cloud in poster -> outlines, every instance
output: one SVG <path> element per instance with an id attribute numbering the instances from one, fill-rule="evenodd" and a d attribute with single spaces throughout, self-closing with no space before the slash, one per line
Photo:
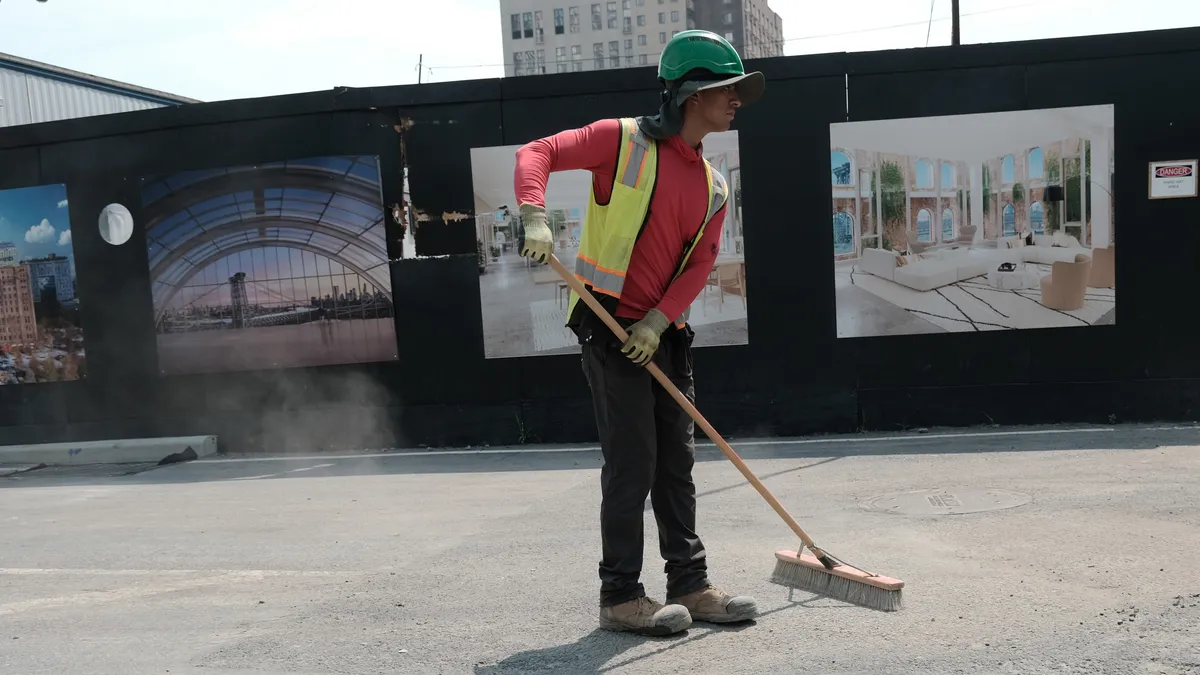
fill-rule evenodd
<path id="1" fill-rule="evenodd" d="M 67 199 L 63 199 L 58 202 L 57 207 L 61 209 L 62 208 L 66 208 L 68 205 L 68 201 Z"/>
<path id="2" fill-rule="evenodd" d="M 32 244 L 45 244 L 53 241 L 56 231 L 47 219 L 43 218 L 39 224 L 32 227 L 25 233 L 25 242 Z"/>
<path id="3" fill-rule="evenodd" d="M 66 230 L 61 232 L 59 237 L 58 244 L 60 246 L 71 246 L 72 242 L 72 236 L 70 230 Z"/>

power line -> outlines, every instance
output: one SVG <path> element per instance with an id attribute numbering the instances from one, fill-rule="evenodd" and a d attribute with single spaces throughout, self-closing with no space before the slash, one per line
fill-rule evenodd
<path id="1" fill-rule="evenodd" d="M 829 33 L 817 34 L 777 40 L 755 41 L 744 46 L 780 46 L 787 43 L 813 40 L 862 34 L 923 25 L 931 26 L 935 22 L 941 22 L 952 21 L 953 16 L 945 16 L 918 21 L 894 24 L 876 27 Z M 961 17 L 982 15 L 1032 6 L 1044 6 L 1057 0 L 1043 0 L 1039 2 L 1028 2 L 1020 4 L 1010 5 L 960 14 Z M 428 71 L 438 70 L 503 67 L 516 65 L 510 62 L 502 63 L 452 65 L 450 66 L 425 66 Z M 646 55 L 650 57 L 658 57 L 662 52 Z M 609 58 L 610 54 L 605 54 L 604 59 Z"/>

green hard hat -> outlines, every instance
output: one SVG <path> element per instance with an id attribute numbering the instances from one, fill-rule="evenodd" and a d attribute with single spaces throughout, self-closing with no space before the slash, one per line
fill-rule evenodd
<path id="1" fill-rule="evenodd" d="M 734 47 L 718 34 L 703 30 L 685 30 L 673 36 L 660 55 L 658 74 L 661 80 L 678 88 L 678 102 L 700 90 L 735 85 L 744 105 L 752 102 L 760 97 L 765 87 L 765 79 L 761 72 L 745 73 L 741 59 Z"/>

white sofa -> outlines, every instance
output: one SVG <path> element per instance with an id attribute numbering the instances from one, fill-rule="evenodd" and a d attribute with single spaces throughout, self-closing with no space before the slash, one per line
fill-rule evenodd
<path id="1" fill-rule="evenodd" d="M 898 252 L 879 249 L 865 249 L 858 263 L 858 270 L 890 280 L 915 290 L 928 291 L 987 273 L 1004 262 L 1051 264 L 1056 261 L 1072 262 L 1079 253 L 1090 255 L 1090 250 L 1080 246 L 1074 238 L 1065 235 L 1047 236 L 1038 235 L 1033 246 L 1024 245 L 1018 236 L 996 240 L 996 248 L 971 247 L 947 248 L 923 254 L 919 257 L 909 258 L 907 264 L 900 266 Z"/>

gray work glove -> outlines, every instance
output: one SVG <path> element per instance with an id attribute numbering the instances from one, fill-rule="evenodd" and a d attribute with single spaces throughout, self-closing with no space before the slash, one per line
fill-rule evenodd
<path id="1" fill-rule="evenodd" d="M 663 313 L 656 309 L 650 309 L 643 319 L 633 324 L 630 328 L 628 336 L 621 351 L 637 365 L 642 366 L 649 362 L 658 348 L 661 335 L 669 325 L 669 320 Z"/>
<path id="2" fill-rule="evenodd" d="M 520 204 L 520 212 L 524 226 L 524 245 L 521 251 L 521 255 L 544 263 L 548 261 L 553 252 L 554 245 L 553 236 L 547 224 L 547 215 L 544 207 L 528 204 Z"/>

